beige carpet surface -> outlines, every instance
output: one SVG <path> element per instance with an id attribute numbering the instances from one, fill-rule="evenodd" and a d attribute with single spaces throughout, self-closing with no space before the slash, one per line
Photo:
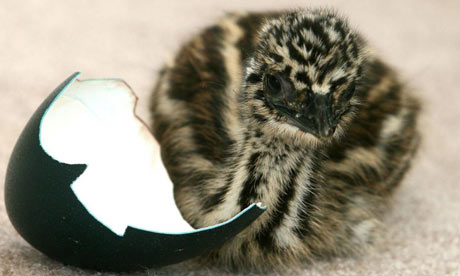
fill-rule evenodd
<path id="1" fill-rule="evenodd" d="M 220 1 L 206 0 L 180 1 L 176 0 L 160 1 L 53 1 L 49 0 L 31 1 L 1 0 L 0 5 L 0 254 L 0 275 L 109 275 L 67 267 L 49 259 L 31 247 L 15 232 L 6 215 L 3 199 L 4 178 L 8 159 L 17 138 L 28 119 L 44 98 L 63 80 L 75 71 L 82 71 L 82 78 L 119 77 L 125 79 L 139 96 L 138 114 L 148 121 L 147 101 L 160 66 L 180 43 L 226 11 L 241 10 L 263 10 L 312 6 L 327 6 L 336 8 L 349 17 L 352 24 L 357 27 L 391 64 L 395 66 L 424 99 L 425 105 L 422 121 L 424 143 L 417 160 L 395 198 L 395 205 L 385 220 L 386 230 L 379 245 L 364 257 L 326 261 L 278 273 L 282 275 L 460 275 L 460 26 L 460 1 L 304 1 Z M 215 267 L 198 266 L 193 260 L 184 263 L 133 275 L 225 275 L 230 274 Z"/>

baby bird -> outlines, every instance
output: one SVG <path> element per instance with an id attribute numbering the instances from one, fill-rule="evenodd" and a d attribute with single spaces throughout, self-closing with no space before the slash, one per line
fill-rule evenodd
<path id="1" fill-rule="evenodd" d="M 301 261 L 311 261 L 319 257 L 356 254 L 370 246 L 378 232 L 379 222 L 393 192 L 408 169 L 419 142 L 417 127 L 418 101 L 402 83 L 397 74 L 372 51 L 360 34 L 351 28 L 343 17 L 332 11 L 321 9 L 306 9 L 287 12 L 231 14 L 194 37 L 179 50 L 173 62 L 162 70 L 152 98 L 153 132 L 161 146 L 162 158 L 173 183 L 176 202 L 184 218 L 194 227 L 205 227 L 225 221 L 255 202 L 261 202 L 269 208 L 248 228 L 208 256 L 211 260 L 234 268 L 288 265 Z"/>

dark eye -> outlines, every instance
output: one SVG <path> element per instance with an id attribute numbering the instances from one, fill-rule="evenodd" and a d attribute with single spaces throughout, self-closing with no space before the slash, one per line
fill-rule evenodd
<path id="1" fill-rule="evenodd" d="M 277 95 L 281 90 L 281 81 L 280 76 L 276 75 L 267 74 L 265 77 L 264 86 L 265 86 L 265 90 L 271 94 Z"/>
<path id="2" fill-rule="evenodd" d="M 355 91 L 355 84 L 353 83 L 343 92 L 342 97 L 343 99 L 347 101 L 350 100 L 353 95 Z"/>

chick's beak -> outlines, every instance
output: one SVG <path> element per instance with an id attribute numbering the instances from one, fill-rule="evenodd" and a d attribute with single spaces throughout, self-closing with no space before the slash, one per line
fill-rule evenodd
<path id="1" fill-rule="evenodd" d="M 330 97 L 326 95 L 313 95 L 309 102 L 304 109 L 300 112 L 296 114 L 294 118 L 292 117 L 288 121 L 302 130 L 310 133 L 320 138 L 326 138 L 331 137 L 334 133 L 336 128 L 336 124 L 332 121 L 331 101 Z"/>
<path id="2" fill-rule="evenodd" d="M 330 106 L 331 106 L 330 99 L 327 95 L 316 95 L 313 99 L 313 104 L 309 110 L 307 110 L 307 116 L 314 117 L 316 134 L 321 137 L 330 137 L 334 134 L 335 130 L 335 126 L 332 122 L 332 114 Z"/>

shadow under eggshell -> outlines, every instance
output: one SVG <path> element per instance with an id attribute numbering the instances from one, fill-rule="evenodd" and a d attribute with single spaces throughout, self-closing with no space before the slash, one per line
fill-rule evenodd
<path id="1" fill-rule="evenodd" d="M 253 222 L 265 209 L 256 204 L 253 204 L 229 220 L 221 224 L 184 233 L 163 233 L 138 229 L 128 226 L 123 235 L 117 234 L 95 218 L 79 200 L 71 188 L 72 183 L 88 169 L 88 164 L 67 164 L 54 159 L 44 151 L 39 139 L 40 131 L 40 123 L 44 114 L 53 102 L 77 77 L 76 73 L 63 82 L 39 107 L 25 127 L 18 140 L 11 156 L 7 171 L 5 185 L 5 202 L 8 215 L 13 225 L 20 235 L 38 250 L 55 259 L 64 263 L 80 267 L 108 271 L 129 271 L 162 266 L 179 262 L 199 255 L 220 245 L 240 232 Z"/>

